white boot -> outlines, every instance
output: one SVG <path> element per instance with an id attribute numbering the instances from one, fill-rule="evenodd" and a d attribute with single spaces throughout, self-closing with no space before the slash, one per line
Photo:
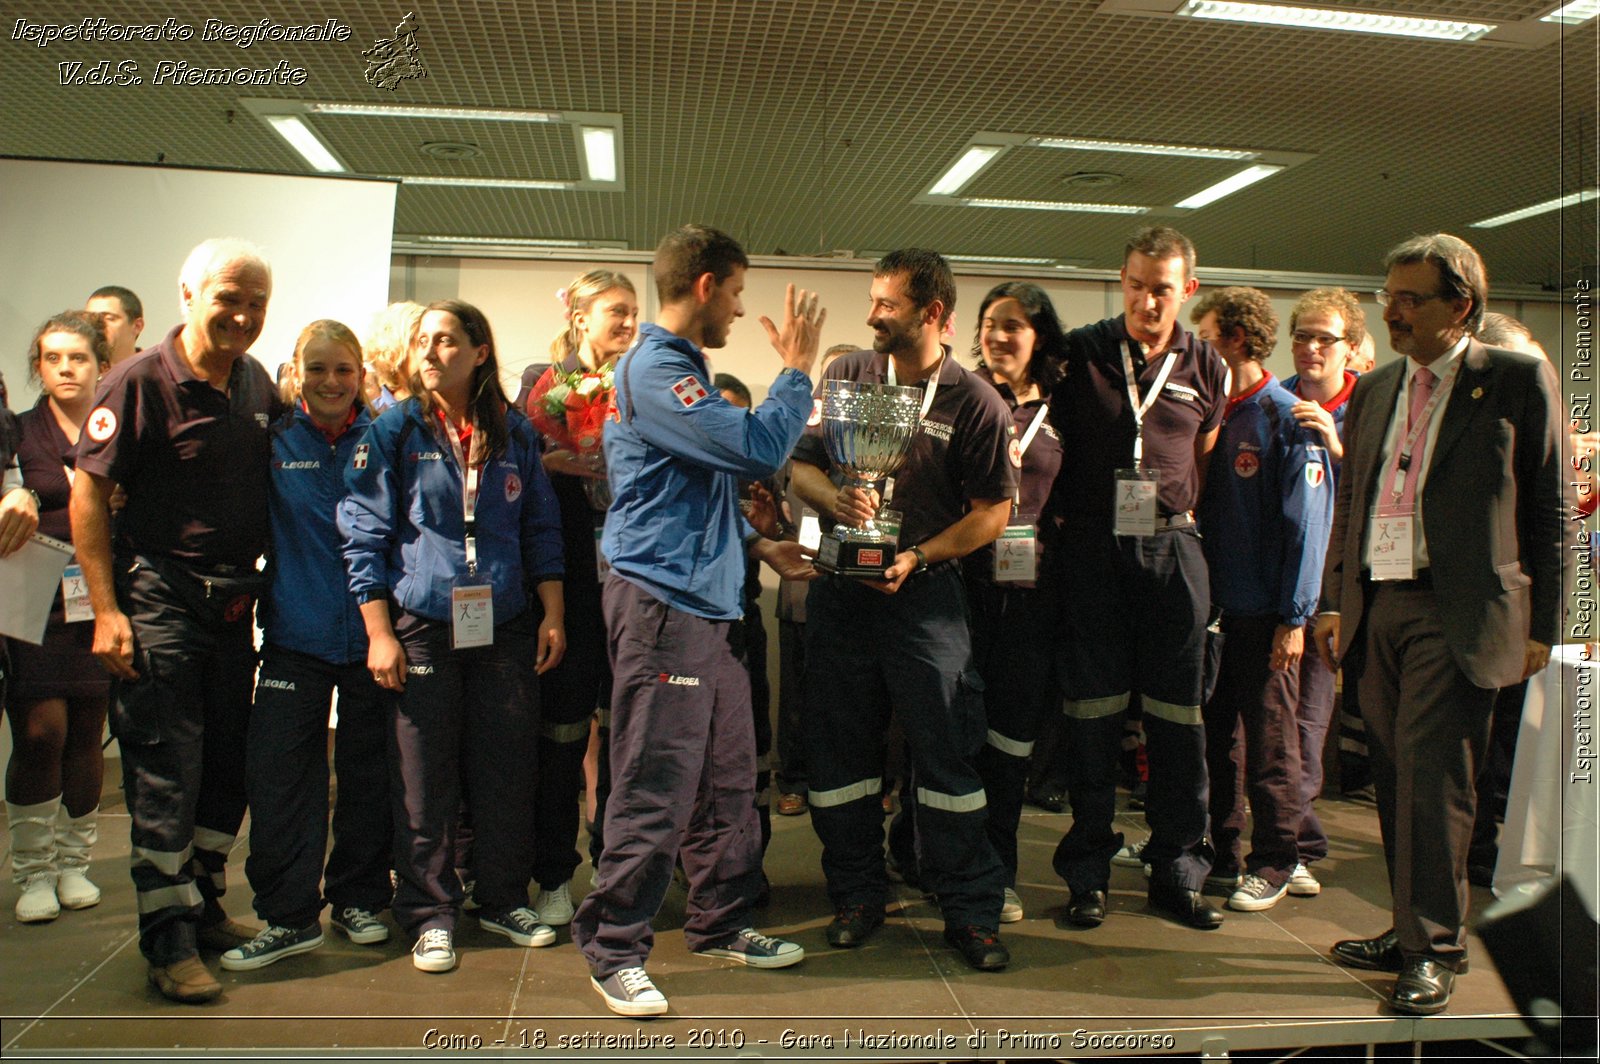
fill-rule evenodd
<path id="1" fill-rule="evenodd" d="M 101 899 L 101 890 L 90 881 L 87 874 L 92 849 L 98 839 L 97 824 L 98 808 L 80 817 L 71 817 L 64 803 L 59 808 L 55 824 L 55 835 L 59 876 L 56 888 L 57 897 L 61 906 L 72 910 L 88 908 L 97 905 Z"/>
<path id="2" fill-rule="evenodd" d="M 56 890 L 57 877 L 55 831 L 55 819 L 61 802 L 58 796 L 47 802 L 24 806 L 6 802 L 11 838 L 13 879 L 23 889 L 15 908 L 16 918 L 22 922 L 43 922 L 56 918 L 60 911 Z"/>

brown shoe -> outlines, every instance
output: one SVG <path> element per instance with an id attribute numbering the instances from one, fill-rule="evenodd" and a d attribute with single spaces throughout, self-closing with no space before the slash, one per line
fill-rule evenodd
<path id="1" fill-rule="evenodd" d="M 148 973 L 149 982 L 167 998 L 176 1002 L 195 1004 L 211 1001 L 220 995 L 222 988 L 197 955 L 191 955 L 165 967 L 151 966 Z"/>
<path id="2" fill-rule="evenodd" d="M 225 917 L 216 923 L 200 928 L 197 933 L 197 942 L 201 948 L 222 953 L 243 946 L 254 939 L 261 929 L 251 927 Z"/>
<path id="3" fill-rule="evenodd" d="M 795 793 L 785 793 L 780 795 L 776 807 L 778 814 L 785 816 L 795 816 L 805 813 L 808 807 L 807 799 L 803 794 Z"/>

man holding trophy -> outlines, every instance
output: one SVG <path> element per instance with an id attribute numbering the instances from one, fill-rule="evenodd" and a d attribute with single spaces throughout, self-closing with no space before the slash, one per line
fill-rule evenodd
<path id="1" fill-rule="evenodd" d="M 987 731 L 981 683 L 972 667 L 960 558 L 997 538 L 1006 526 L 1018 480 L 1010 413 L 994 388 L 962 367 L 940 340 L 957 295 L 949 265 L 936 252 L 904 248 L 876 263 L 868 322 L 875 334 L 873 349 L 842 356 L 828 368 L 794 458 L 794 484 L 800 498 L 835 526 L 824 535 L 817 565 L 826 573 L 813 583 L 807 602 L 806 750 L 813 824 L 824 846 L 822 863 L 835 913 L 826 938 L 837 949 L 858 946 L 883 923 L 888 884 L 884 862 L 881 794 L 885 733 L 893 708 L 910 745 L 921 882 L 938 897 L 948 940 L 976 970 L 1002 969 L 1010 958 L 997 933 L 1006 875 L 985 833 L 985 792 L 973 762 Z"/>

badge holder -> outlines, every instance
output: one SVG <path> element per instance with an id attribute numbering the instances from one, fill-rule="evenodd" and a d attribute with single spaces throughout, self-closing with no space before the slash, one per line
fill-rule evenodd
<path id="1" fill-rule="evenodd" d="M 86 583 L 80 565 L 74 563 L 66 566 L 63 572 L 61 590 L 66 623 L 75 623 L 94 620 L 94 616 Z"/>
<path id="2" fill-rule="evenodd" d="M 1140 469 L 1122 469 L 1116 471 L 1114 522 L 1114 534 L 1120 536 L 1149 536 L 1156 534 L 1158 518 L 1157 503 L 1159 483 L 1159 471 Z"/>
<path id="3" fill-rule="evenodd" d="M 492 645 L 494 638 L 493 591 L 492 585 L 479 582 L 475 532 L 475 514 L 480 471 L 475 467 L 468 467 L 465 474 L 463 507 L 464 511 L 464 543 L 467 568 L 466 576 L 456 578 L 451 589 L 451 649 L 465 649 Z M 459 444 L 452 438 L 458 459 L 464 461 Z"/>
<path id="4" fill-rule="evenodd" d="M 1369 540 L 1371 547 L 1370 578 L 1376 582 L 1414 579 L 1415 575 L 1414 536 L 1414 512 L 1386 513 L 1375 511 L 1370 519 Z"/>
<path id="5" fill-rule="evenodd" d="M 1037 580 L 1037 533 L 1035 523 L 1018 524 L 1009 524 L 994 545 L 993 580 L 998 583 L 1032 582 Z"/>

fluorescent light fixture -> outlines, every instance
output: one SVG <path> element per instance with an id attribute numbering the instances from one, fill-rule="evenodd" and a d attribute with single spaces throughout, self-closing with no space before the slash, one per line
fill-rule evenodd
<path id="1" fill-rule="evenodd" d="M 326 102 L 307 102 L 304 107 L 309 112 L 337 115 L 407 118 L 422 118 L 539 123 L 557 123 L 563 121 L 561 113 L 534 111 L 485 108 L 460 108 L 379 104 Z"/>
<path id="2" fill-rule="evenodd" d="M 1234 160 L 1251 160 L 1259 157 L 1259 153 L 1249 150 L 1120 141 L 1067 137 L 1034 137 L 1027 141 L 1027 146 L 1077 150 Z"/>
<path id="3" fill-rule="evenodd" d="M 616 130 L 606 126 L 585 126 L 581 128 L 588 178 L 593 181 L 613 182 L 617 181 Z"/>
<path id="4" fill-rule="evenodd" d="M 976 145 L 968 147 L 964 153 L 934 184 L 929 191 L 929 195 L 952 196 L 1002 151 L 1002 147 Z"/>
<path id="5" fill-rule="evenodd" d="M 1138 214 L 1148 211 L 1149 207 L 1132 205 L 1022 199 L 965 198 L 960 201 L 964 206 L 986 208 L 1001 208 L 1093 213 Z"/>
<path id="6" fill-rule="evenodd" d="M 1600 0 L 1575 0 L 1541 17 L 1540 21 L 1573 25 L 1580 24 L 1600 14 Z"/>
<path id="7" fill-rule="evenodd" d="M 1175 204 L 1176 208 L 1193 209 L 1205 206 L 1275 174 L 1283 170 L 1285 166 L 1270 164 L 1258 164 L 1247 168 Z"/>
<path id="8" fill-rule="evenodd" d="M 1174 14 L 1190 17 L 1298 28 L 1336 30 L 1445 40 L 1468 41 L 1478 39 L 1495 29 L 1496 25 L 1320 8 L 1311 8 L 1217 0 L 1190 0 Z"/>
<path id="9" fill-rule="evenodd" d="M 555 238 L 488 237 L 470 236 L 424 235 L 417 238 L 421 241 L 432 243 L 476 245 L 553 247 L 574 248 L 591 246 L 593 242 L 577 239 Z"/>
<path id="10" fill-rule="evenodd" d="M 345 168 L 320 139 L 299 117 L 292 115 L 266 115 L 266 120 L 271 126 L 307 163 L 320 172 L 328 173 L 345 172 Z"/>
<path id="11" fill-rule="evenodd" d="M 524 179 L 433 176 L 387 175 L 393 180 L 400 180 L 404 185 L 427 186 L 440 186 L 545 190 L 566 190 L 572 188 L 572 182 L 548 180 L 530 180 Z"/>
<path id="12" fill-rule="evenodd" d="M 1052 258 L 1034 257 L 1016 257 L 972 255 L 945 255 L 948 261 L 982 264 L 1027 265 L 1047 266 L 1055 264 L 1056 260 Z"/>
<path id="13" fill-rule="evenodd" d="M 1518 221 L 1541 214 L 1600 199 L 1600 188 L 1589 188 L 1517 210 L 1501 214 L 1470 224 L 1472 228 L 1492 228 Z"/>

